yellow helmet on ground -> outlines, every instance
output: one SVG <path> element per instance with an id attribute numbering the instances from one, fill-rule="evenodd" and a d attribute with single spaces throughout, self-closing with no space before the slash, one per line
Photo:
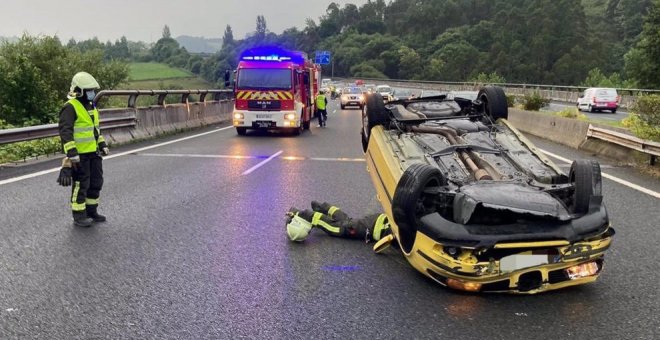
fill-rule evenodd
<path id="1" fill-rule="evenodd" d="M 289 213 L 287 219 L 286 230 L 287 228 L 287 234 L 290 240 L 296 242 L 301 242 L 305 240 L 309 234 L 312 228 L 312 224 L 301 217 L 297 213 Z"/>
<path id="2" fill-rule="evenodd" d="M 70 89 L 70 93 L 72 96 L 75 92 L 75 89 L 78 88 L 82 90 L 98 89 L 101 87 L 93 76 L 86 72 L 79 72 L 75 74 L 72 80 Z M 78 96 L 82 95 L 82 93 L 79 93 Z"/>

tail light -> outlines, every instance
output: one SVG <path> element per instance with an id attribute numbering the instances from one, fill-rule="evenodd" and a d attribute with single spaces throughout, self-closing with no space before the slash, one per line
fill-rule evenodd
<path id="1" fill-rule="evenodd" d="M 617 103 L 619 103 L 621 98 L 619 95 L 617 95 L 616 100 Z"/>

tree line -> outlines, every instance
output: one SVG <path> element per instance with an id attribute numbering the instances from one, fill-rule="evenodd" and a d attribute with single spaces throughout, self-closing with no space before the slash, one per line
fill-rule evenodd
<path id="1" fill-rule="evenodd" d="M 218 82 L 225 68 L 235 68 L 240 50 L 259 44 L 274 44 L 311 53 L 317 50 L 333 51 L 335 76 L 455 81 L 484 80 L 544 84 L 660 88 L 660 51 L 660 21 L 660 0 L 395 0 L 387 3 L 383 0 L 372 0 L 361 6 L 330 4 L 319 20 L 308 19 L 304 29 L 290 28 L 278 35 L 268 31 L 264 17 L 259 15 L 255 32 L 241 40 L 235 40 L 230 26 L 226 27 L 222 50 L 200 62 L 199 74 L 211 82 Z"/>

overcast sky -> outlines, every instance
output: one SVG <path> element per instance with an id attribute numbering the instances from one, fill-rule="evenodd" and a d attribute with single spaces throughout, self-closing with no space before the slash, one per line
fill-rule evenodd
<path id="1" fill-rule="evenodd" d="M 57 34 L 64 42 L 72 37 L 78 40 L 97 36 L 101 41 L 119 39 L 123 34 L 130 40 L 154 41 L 161 37 L 163 25 L 169 25 L 173 36 L 186 35 L 212 37 L 222 37 L 226 24 L 232 25 L 235 38 L 243 38 L 245 34 L 255 30 L 257 14 L 265 15 L 268 29 L 279 34 L 286 28 L 294 26 L 303 28 L 306 18 L 311 18 L 318 22 L 318 18 L 325 13 L 328 4 L 333 1 L 340 4 L 353 3 L 360 6 L 368 0 L 231 0 L 192 0 L 182 1 L 158 0 L 0 0 L 0 36 L 19 36 L 26 32 L 33 35 L 41 34 L 50 35 Z"/>

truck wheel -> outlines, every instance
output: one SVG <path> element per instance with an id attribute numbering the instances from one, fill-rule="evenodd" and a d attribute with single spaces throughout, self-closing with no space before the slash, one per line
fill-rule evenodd
<path id="1" fill-rule="evenodd" d="M 385 125 L 389 120 L 388 114 L 384 105 L 381 94 L 374 93 L 367 96 L 366 102 L 366 106 L 361 110 L 363 118 L 363 133 L 364 139 L 368 142 L 370 136 L 370 132 L 372 128 L 378 125 Z"/>
<path id="2" fill-rule="evenodd" d="M 243 127 L 236 127 L 237 134 L 242 136 L 246 135 L 247 128 Z"/>
<path id="3" fill-rule="evenodd" d="M 392 202 L 392 209 L 394 221 L 397 224 L 399 233 L 398 238 L 403 250 L 408 253 L 412 250 L 415 240 L 418 226 L 422 217 L 432 213 L 436 212 L 435 201 L 437 189 L 447 184 L 445 176 L 436 168 L 428 164 L 414 163 L 405 170 L 397 185 Z"/>
<path id="4" fill-rule="evenodd" d="M 481 88 L 478 94 L 478 99 L 484 103 L 485 114 L 491 117 L 492 120 L 495 121 L 501 118 L 508 119 L 508 106 L 506 96 L 502 88 L 493 86 L 488 86 Z"/>
<path id="5" fill-rule="evenodd" d="M 574 214 L 584 214 L 588 212 L 589 208 L 589 201 L 592 196 L 602 196 L 602 185 L 601 170 L 598 162 L 589 160 L 575 160 L 571 166 L 569 174 L 569 181 L 574 187 L 574 192 L 572 198 L 572 203 L 569 208 Z"/>
<path id="6" fill-rule="evenodd" d="M 365 132 L 361 130 L 360 134 L 361 136 L 361 140 L 362 144 L 363 152 L 366 153 L 368 148 L 368 139 L 366 139 L 366 137 L 364 133 Z"/>
<path id="7" fill-rule="evenodd" d="M 302 125 L 304 130 L 308 130 L 310 129 L 311 121 L 305 121 L 307 122 L 302 122 Z"/>
<path id="8" fill-rule="evenodd" d="M 291 131 L 294 136 L 298 136 L 302 133 L 304 128 L 303 127 L 302 125 L 301 127 L 293 128 Z"/>

